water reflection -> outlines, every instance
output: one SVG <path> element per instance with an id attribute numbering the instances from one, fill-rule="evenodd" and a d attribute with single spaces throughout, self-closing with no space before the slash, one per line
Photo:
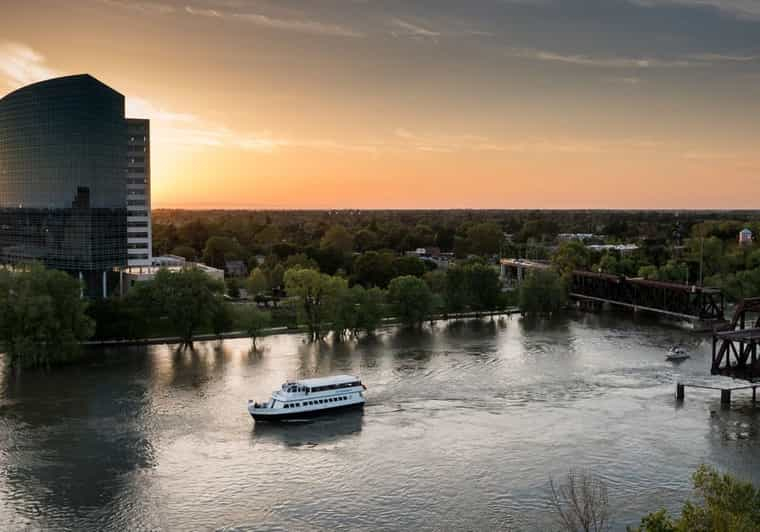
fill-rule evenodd
<path id="1" fill-rule="evenodd" d="M 699 394 L 689 389 L 685 403 L 675 407 L 674 381 L 709 378 L 710 342 L 642 319 L 628 320 L 606 315 L 579 315 L 557 321 L 483 320 L 438 323 L 419 332 L 388 328 L 367 339 L 309 344 L 297 335 L 267 336 L 253 352 L 250 340 L 197 343 L 192 350 L 166 346 L 106 350 L 100 363 L 48 373 L 27 373 L 3 379 L 0 390 L 0 515 L 8 529 L 212 529 L 231 526 L 290 529 L 542 529 L 547 481 L 573 467 L 591 469 L 609 481 L 615 530 L 637 522 L 641 515 L 672 500 L 674 508 L 690 494 L 690 474 L 704 460 L 747 477 L 760 476 L 760 409 L 750 405 L 751 393 L 736 393 L 731 410 L 721 410 L 717 393 Z M 254 424 L 246 410 L 247 399 L 265 399 L 287 378 L 356 373 L 369 386 L 366 410 L 285 425 Z M 665 361 L 663 346 L 688 340 L 692 358 L 678 367 Z"/>
<path id="2" fill-rule="evenodd" d="M 361 409 L 336 415 L 326 415 L 312 420 L 277 423 L 255 423 L 251 435 L 252 444 L 270 443 L 281 444 L 290 447 L 306 446 L 310 447 L 338 441 L 348 437 L 357 436 L 362 430 L 364 422 L 364 413 Z"/>

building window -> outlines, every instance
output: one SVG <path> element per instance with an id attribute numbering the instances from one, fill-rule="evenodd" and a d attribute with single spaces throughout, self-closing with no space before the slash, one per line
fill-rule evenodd
<path id="1" fill-rule="evenodd" d="M 127 202 L 127 206 L 145 206 L 146 204 L 145 200 L 144 199 L 142 200 L 128 200 Z"/>

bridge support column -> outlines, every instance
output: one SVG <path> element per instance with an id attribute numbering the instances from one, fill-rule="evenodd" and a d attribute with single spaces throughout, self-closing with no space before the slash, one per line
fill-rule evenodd
<path id="1" fill-rule="evenodd" d="M 726 406 L 730 405 L 731 399 L 731 390 L 729 389 L 722 389 L 721 392 L 721 404 Z"/>
<path id="2" fill-rule="evenodd" d="M 685 387 L 681 382 L 677 383 L 676 392 L 676 397 L 677 401 L 683 401 L 685 397 Z"/>

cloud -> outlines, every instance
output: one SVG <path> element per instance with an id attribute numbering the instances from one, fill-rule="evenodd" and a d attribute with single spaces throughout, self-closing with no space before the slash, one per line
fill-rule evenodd
<path id="1" fill-rule="evenodd" d="M 722 63 L 732 63 L 751 62 L 760 59 L 760 57 L 753 55 L 749 55 L 714 53 L 701 53 L 669 58 L 655 57 L 624 57 L 616 56 L 608 57 L 577 54 L 565 54 L 551 51 L 531 49 L 511 49 L 506 52 L 507 56 L 543 61 L 598 68 L 625 69 L 672 68 L 701 67 Z M 634 84 L 640 81 L 637 77 L 617 78 Z"/>
<path id="2" fill-rule="evenodd" d="M 0 45 L 0 75 L 6 86 L 13 89 L 57 76 L 56 72 L 45 64 L 45 57 L 24 44 L 9 42 Z"/>
<path id="3" fill-rule="evenodd" d="M 221 19 L 244 21 L 262 27 L 318 35 L 359 38 L 365 36 L 361 32 L 340 25 L 328 24 L 308 19 L 288 19 L 274 18 L 258 13 L 236 12 L 186 6 L 184 11 L 190 15 Z"/>
<path id="4" fill-rule="evenodd" d="M 397 18 L 391 19 L 391 23 L 396 29 L 392 30 L 392 35 L 397 36 L 405 36 L 430 39 L 435 40 L 441 36 L 441 32 L 435 31 Z"/>
<path id="5" fill-rule="evenodd" d="M 682 6 L 692 8 L 711 8 L 728 15 L 742 19 L 756 20 L 760 22 L 760 2 L 757 0 L 628 0 L 631 4 L 650 8 L 662 6 Z"/>
<path id="6" fill-rule="evenodd" d="M 610 57 L 592 56 L 577 54 L 564 54 L 550 51 L 529 49 L 513 49 L 507 51 L 507 55 L 513 57 L 583 66 L 605 68 L 634 68 L 639 69 L 661 67 L 686 67 L 692 65 L 688 60 L 684 59 L 667 60 L 658 58 Z"/>
<path id="7" fill-rule="evenodd" d="M 120 0 L 96 0 L 99 2 L 106 5 L 123 9 L 127 9 L 139 11 L 150 14 L 167 14 L 175 12 L 177 10 L 174 6 L 158 2 L 144 1 Z"/>

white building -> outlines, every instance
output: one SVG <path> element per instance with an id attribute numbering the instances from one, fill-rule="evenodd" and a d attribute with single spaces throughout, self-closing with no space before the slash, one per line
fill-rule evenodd
<path id="1" fill-rule="evenodd" d="M 150 127 L 149 120 L 141 119 L 127 119 L 128 127 L 127 180 L 127 229 L 128 267 L 144 267 L 152 265 L 152 234 L 150 188 Z"/>
<path id="2" fill-rule="evenodd" d="M 225 277 L 224 270 L 212 267 L 202 263 L 188 261 L 183 257 L 172 255 L 166 255 L 164 256 L 152 257 L 148 266 L 136 266 L 124 269 L 122 273 L 123 293 L 126 293 L 135 283 L 152 280 L 160 269 L 165 269 L 171 272 L 177 272 L 185 269 L 196 268 L 204 273 L 212 279 L 224 282 Z"/>
<path id="3" fill-rule="evenodd" d="M 738 239 L 740 244 L 751 244 L 753 240 L 753 236 L 752 232 L 749 228 L 745 228 L 739 233 L 739 237 Z"/>

